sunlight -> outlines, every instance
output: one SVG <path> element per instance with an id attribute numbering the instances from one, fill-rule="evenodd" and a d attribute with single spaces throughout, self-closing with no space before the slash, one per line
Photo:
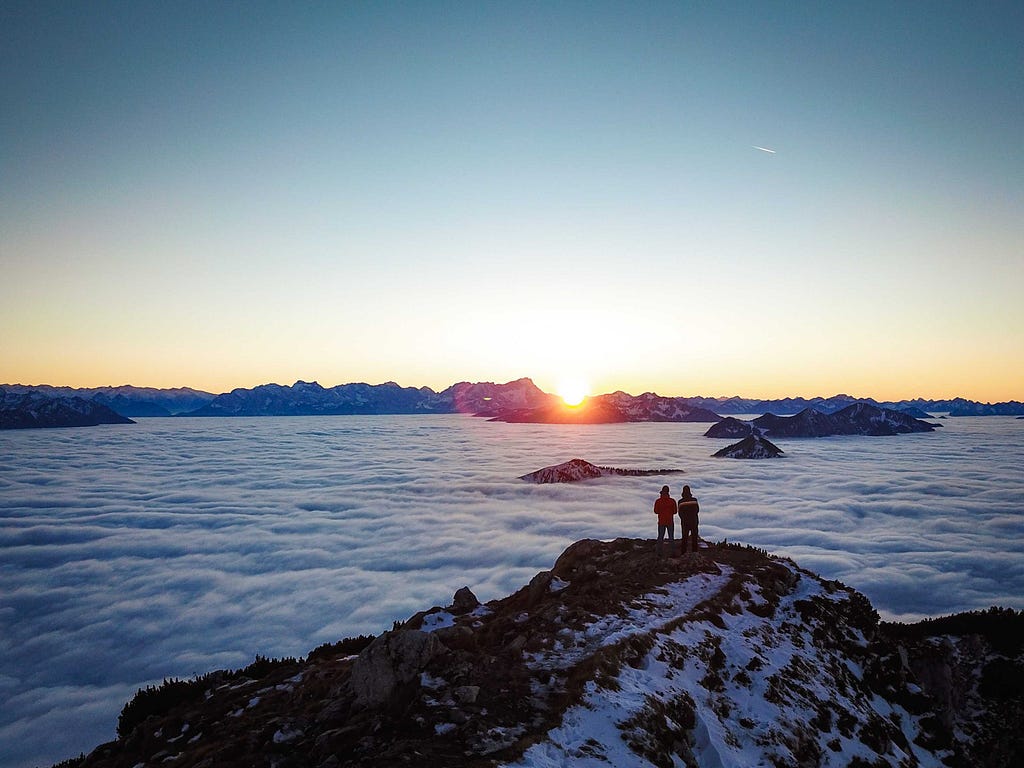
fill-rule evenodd
<path id="1" fill-rule="evenodd" d="M 559 383 L 558 392 L 567 406 L 576 406 L 580 405 L 589 393 L 589 385 L 581 379 L 577 378 L 571 379 L 564 379 Z"/>

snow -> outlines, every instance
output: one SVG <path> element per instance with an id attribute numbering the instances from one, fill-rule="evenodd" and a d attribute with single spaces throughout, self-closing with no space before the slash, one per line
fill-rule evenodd
<path id="1" fill-rule="evenodd" d="M 276 744 L 282 744 L 290 742 L 301 736 L 303 732 L 302 730 L 293 728 L 288 726 L 283 726 L 273 734 L 272 741 Z"/>
<path id="2" fill-rule="evenodd" d="M 602 646 L 608 646 L 635 634 L 649 633 L 656 644 L 638 663 L 623 664 L 612 688 L 589 682 L 581 702 L 565 711 L 562 722 L 509 766 L 536 768 L 563 766 L 653 765 L 642 754 L 645 742 L 652 749 L 673 739 L 655 738 L 650 729 L 665 731 L 681 744 L 687 742 L 686 727 L 666 714 L 692 709 L 695 722 L 689 744 L 695 763 L 703 768 L 744 768 L 761 764 L 797 763 L 794 740 L 783 733 L 798 733 L 819 750 L 821 766 L 845 766 L 857 755 L 870 762 L 878 758 L 854 733 L 849 739 L 837 729 L 835 716 L 823 729 L 812 723 L 822 710 L 853 713 L 859 727 L 873 717 L 898 718 L 919 766 L 939 768 L 938 759 L 913 745 L 917 722 L 908 712 L 877 697 L 867 706 L 843 692 L 861 670 L 848 668 L 835 654 L 817 649 L 795 604 L 803 600 L 846 600 L 846 592 L 828 593 L 818 580 L 801 576 L 792 592 L 782 600 L 773 620 L 742 610 L 735 615 L 721 611 L 725 629 L 703 620 L 686 621 L 668 631 L 673 619 L 684 617 L 698 604 L 725 586 L 732 571 L 724 568 L 721 575 L 698 574 L 647 595 L 625 607 L 624 616 L 603 616 L 549 651 L 532 654 L 530 665 L 550 670 L 567 668 Z M 793 681 L 784 697 L 771 689 L 774 676 Z M 746 606 L 764 605 L 765 599 L 754 585 Z M 893 743 L 888 754 L 896 763 L 909 756 Z M 863 637 L 855 634 L 848 639 L 863 644 Z M 670 758 L 681 766 L 679 754 Z"/>
<path id="3" fill-rule="evenodd" d="M 421 631 L 429 633 L 441 628 L 453 626 L 455 622 L 455 617 L 450 613 L 446 611 L 441 611 L 429 614 L 423 618 L 421 626 Z"/>
<path id="4" fill-rule="evenodd" d="M 557 577 L 553 577 L 549 584 L 549 591 L 553 593 L 559 592 L 563 590 L 569 586 L 569 582 L 567 582 Z"/>

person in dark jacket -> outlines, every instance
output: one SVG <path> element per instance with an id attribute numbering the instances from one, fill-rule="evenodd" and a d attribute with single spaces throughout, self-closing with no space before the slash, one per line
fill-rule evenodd
<path id="1" fill-rule="evenodd" d="M 689 534 L 692 544 L 692 552 L 698 552 L 699 541 L 698 532 L 698 521 L 699 505 L 697 499 L 692 494 L 689 485 L 684 485 L 678 504 L 678 511 L 681 521 L 681 550 L 684 554 L 687 549 L 687 539 Z"/>
<path id="2" fill-rule="evenodd" d="M 661 558 L 664 536 L 667 531 L 669 543 L 674 541 L 674 515 L 676 511 L 676 505 L 671 496 L 669 487 L 667 485 L 662 488 L 659 498 L 654 502 L 654 511 L 658 518 L 658 538 L 656 546 L 656 556 Z M 673 544 L 669 544 L 670 553 L 671 551 Z"/>

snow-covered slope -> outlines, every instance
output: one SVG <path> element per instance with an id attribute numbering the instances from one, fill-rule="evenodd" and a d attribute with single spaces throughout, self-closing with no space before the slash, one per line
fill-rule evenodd
<path id="1" fill-rule="evenodd" d="M 553 566 L 511 596 L 481 606 L 466 587 L 457 592 L 451 606 L 423 611 L 375 638 L 353 638 L 317 648 L 306 660 L 259 660 L 246 670 L 216 673 L 142 692 L 126 706 L 118 725 L 120 738 L 72 765 L 95 766 L 387 766 L 601 766 L 745 768 L 749 766 L 835 766 L 839 768 L 973 766 L 1004 768 L 1020 765 L 1024 744 L 1021 732 L 1024 616 L 1009 610 L 998 633 L 968 615 L 961 625 L 883 625 L 863 595 L 758 550 L 723 544 L 675 558 L 656 559 L 653 541 L 621 539 L 610 542 L 583 540 L 566 549 Z"/>

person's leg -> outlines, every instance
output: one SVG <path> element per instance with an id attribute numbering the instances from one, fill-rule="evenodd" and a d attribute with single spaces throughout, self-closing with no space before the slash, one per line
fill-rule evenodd
<path id="1" fill-rule="evenodd" d="M 698 525 L 696 522 L 691 525 L 692 545 L 692 549 L 695 553 L 699 551 L 699 544 Z"/>
<path id="2" fill-rule="evenodd" d="M 666 526 L 659 523 L 658 526 L 658 536 L 656 546 L 656 555 L 660 557 L 662 553 L 663 541 L 666 531 Z"/>
<path id="3" fill-rule="evenodd" d="M 695 534 L 692 534 L 694 528 L 692 524 L 688 523 L 683 523 L 682 526 L 681 538 L 682 542 L 681 549 L 682 553 L 686 553 L 688 544 L 692 543 L 691 551 L 696 551 L 697 546 Z"/>

